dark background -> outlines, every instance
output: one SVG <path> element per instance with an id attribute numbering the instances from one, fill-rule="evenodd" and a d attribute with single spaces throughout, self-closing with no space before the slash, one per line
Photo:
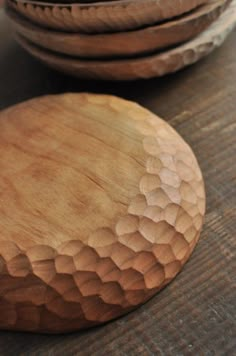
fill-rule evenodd
<path id="1" fill-rule="evenodd" d="M 207 195 L 207 210 L 204 228 L 197 248 L 179 276 L 167 287 L 145 305 L 126 316 L 99 328 L 67 335 L 51 336 L 6 332 L 0 332 L 0 356 L 23 355 L 49 356 L 60 355 L 70 356 L 79 355 L 172 355 L 202 355 L 206 356 L 221 355 L 236 355 L 236 255 L 236 124 L 236 32 L 232 33 L 222 47 L 200 62 L 178 73 L 159 79 L 126 83 L 87 82 L 68 77 L 48 69 L 24 52 L 14 41 L 2 11 L 0 9 L 0 109 L 1 109 L 38 95 L 71 91 L 88 91 L 114 94 L 125 98 L 134 100 L 153 111 L 175 127 L 191 146 L 198 158 L 205 179 Z"/>

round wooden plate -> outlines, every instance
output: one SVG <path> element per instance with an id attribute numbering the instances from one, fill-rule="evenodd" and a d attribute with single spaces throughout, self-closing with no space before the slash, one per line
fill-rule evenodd
<path id="1" fill-rule="evenodd" d="M 199 237 L 205 210 L 205 197 L 204 186 L 200 169 L 192 151 L 175 130 L 155 115 L 136 104 L 111 96 L 87 94 L 68 94 L 59 96 L 42 97 L 15 106 L 0 113 L 0 193 L 1 199 L 0 222 L 0 328 L 40 332 L 66 332 L 100 324 L 124 314 L 146 301 L 175 277 L 189 257 Z"/>
<path id="2" fill-rule="evenodd" d="M 13 26 L 16 31 L 30 41 L 44 48 L 57 52 L 75 56 L 86 57 L 101 57 L 134 55 L 142 53 L 150 52 L 191 39 L 207 27 L 224 11 L 230 0 L 211 0 L 210 2 L 197 8 L 196 10 L 175 20 L 139 30 L 109 34 L 98 34 L 94 35 L 61 33 L 45 29 L 33 24 L 15 12 L 14 10 L 8 9 L 8 15 L 10 18 Z"/>
<path id="3" fill-rule="evenodd" d="M 86 0 L 50 0 L 50 3 L 61 4 L 82 4 L 84 3 L 89 4 L 105 2 L 110 2 L 121 1 L 119 0 Z M 30 0 L 32 3 L 37 2 L 44 3 L 48 3 L 48 0 Z"/>
<path id="4" fill-rule="evenodd" d="M 177 16 L 189 11 L 209 0 L 129 0 L 109 1 L 87 4 L 60 4 L 31 1 L 17 0 L 7 0 L 9 5 L 32 21 L 45 27 L 74 32 L 85 32 L 92 33 L 114 31 L 121 31 L 138 28 L 142 26 L 153 24 L 159 21 Z"/>
<path id="5" fill-rule="evenodd" d="M 155 77 L 176 71 L 186 66 L 196 62 L 203 57 L 207 55 L 215 49 L 220 46 L 234 27 L 236 23 L 236 0 L 234 0 L 228 8 L 207 30 L 203 32 L 194 39 L 173 49 L 156 54 L 144 57 L 128 59 L 112 60 L 86 60 L 58 55 L 51 52 L 40 48 L 30 43 L 22 37 L 18 36 L 17 38 L 20 43 L 26 50 L 46 64 L 51 67 L 66 73 L 83 78 L 93 78 L 109 80 L 130 80 Z"/>

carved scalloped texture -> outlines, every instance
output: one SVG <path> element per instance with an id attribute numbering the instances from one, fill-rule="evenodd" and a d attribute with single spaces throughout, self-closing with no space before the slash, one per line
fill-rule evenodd
<path id="1" fill-rule="evenodd" d="M 209 0 L 143 0 L 115 1 L 98 4 L 79 4 L 67 5 L 45 4 L 38 2 L 7 0 L 8 4 L 16 10 L 32 21 L 45 27 L 60 30 L 64 30 L 74 32 L 84 32 L 91 33 L 115 31 L 121 31 L 133 29 L 146 25 L 150 25 L 162 20 L 172 18 L 187 12 L 208 1 Z"/>
<path id="2" fill-rule="evenodd" d="M 145 302 L 175 277 L 189 257 L 199 237 L 205 211 L 205 195 L 202 175 L 195 157 L 189 146 L 183 140 L 169 125 L 155 115 L 136 104 L 112 96 L 85 94 L 67 94 L 63 96 L 44 97 L 21 104 L 2 112 L 0 116 L 0 147 L 1 159 L 0 196 L 4 202 L 5 182 L 14 187 L 14 194 L 6 197 L 9 207 L 15 204 L 20 208 L 18 200 L 20 193 L 14 185 L 14 179 L 5 175 L 12 170 L 11 149 L 16 150 L 14 155 L 20 162 L 19 153 L 25 159 L 27 143 L 35 152 L 34 140 L 43 147 L 48 146 L 47 158 L 59 152 L 63 159 L 66 155 L 61 144 L 56 144 L 57 136 L 52 134 L 52 115 L 58 117 L 53 121 L 58 127 L 67 122 L 58 142 L 65 142 L 67 136 L 66 129 L 75 130 L 68 142 L 76 142 L 78 126 L 70 126 L 84 114 L 89 123 L 84 132 L 88 132 L 96 125 L 101 112 L 107 119 L 107 123 L 114 122 L 114 129 L 110 126 L 111 136 L 121 126 L 116 126 L 117 120 L 123 120 L 123 136 L 129 138 L 137 146 L 126 146 L 125 141 L 117 147 L 136 159 L 136 166 L 140 168 L 136 187 L 127 189 L 131 196 L 130 201 L 122 208 L 125 212 L 117 215 L 110 225 L 101 226 L 85 236 L 69 241 L 65 231 L 61 230 L 64 235 L 61 243 L 53 239 L 46 244 L 41 244 L 31 236 L 31 240 L 24 240 L 18 233 L 14 214 L 9 225 L 3 225 L 7 208 L 2 204 L 0 214 L 1 235 L 0 240 L 0 328 L 44 332 L 66 332 L 96 325 L 117 317 Z M 11 233 L 12 241 L 3 237 L 3 230 Z M 54 139 L 43 142 L 43 131 Z M 16 137 L 22 133 L 25 135 L 26 144 Z M 116 158 L 112 171 L 126 168 L 116 166 Z M 19 164 L 25 173 L 26 167 L 22 160 Z M 37 213 L 31 201 L 32 216 Z M 73 188 L 65 180 L 64 183 L 68 190 Z M 52 108 L 57 109 L 57 115 L 53 114 Z M 22 179 L 18 171 L 17 180 Z M 38 157 L 39 173 L 41 162 Z M 41 225 L 37 225 L 38 235 Z M 116 194 L 116 185 L 114 184 L 114 194 Z M 15 139 L 12 144 L 10 137 Z M 42 173 L 38 177 L 40 182 Z M 42 132 L 38 130 L 42 126 Z M 93 124 L 89 125 L 91 119 Z"/>
<path id="3" fill-rule="evenodd" d="M 82 78 L 113 80 L 132 80 L 162 76 L 168 73 L 175 72 L 196 62 L 210 53 L 215 49 L 221 45 L 236 25 L 236 0 L 234 0 L 219 18 L 211 25 L 194 39 L 172 49 L 155 54 L 149 56 L 118 60 L 85 60 L 77 58 L 61 56 L 32 44 L 19 35 L 17 37 L 18 42 L 31 54 L 47 65 L 62 72 Z"/>
<path id="4" fill-rule="evenodd" d="M 139 30 L 123 32 L 91 35 L 92 34 L 70 33 L 61 32 L 42 28 L 25 19 L 15 11 L 9 8 L 7 13 L 16 32 L 17 32 L 33 43 L 39 46 L 56 52 L 74 56 L 85 57 L 89 58 L 134 55 L 165 48 L 165 47 L 186 41 L 191 39 L 209 26 L 212 22 L 216 20 L 229 4 L 231 0 L 215 0 L 209 2 L 182 16 L 164 23 L 146 27 Z"/>

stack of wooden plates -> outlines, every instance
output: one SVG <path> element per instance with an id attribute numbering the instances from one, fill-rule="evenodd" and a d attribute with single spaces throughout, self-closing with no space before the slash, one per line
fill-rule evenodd
<path id="1" fill-rule="evenodd" d="M 94 0 L 52 0 L 51 4 L 43 0 L 39 1 L 27 0 L 7 0 L 7 12 L 17 35 L 17 39 L 25 49 L 51 67 L 76 76 L 86 78 L 95 78 L 115 80 L 128 80 L 160 76 L 177 70 L 198 60 L 209 53 L 223 42 L 236 23 L 236 0 L 105 0 L 101 2 Z"/>

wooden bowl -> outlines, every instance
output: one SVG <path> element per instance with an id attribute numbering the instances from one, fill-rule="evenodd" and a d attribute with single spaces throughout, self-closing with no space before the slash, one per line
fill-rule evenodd
<path id="1" fill-rule="evenodd" d="M 33 22 L 45 27 L 50 28 L 74 32 L 86 32 L 91 33 L 128 30 L 151 24 L 180 15 L 193 9 L 209 0 L 128 0 L 110 1 L 87 4 L 78 3 L 74 4 L 60 4 L 31 1 L 17 0 L 7 0 L 8 4 L 18 12 L 22 14 Z"/>
<path id="2" fill-rule="evenodd" d="M 83 78 L 93 78 L 111 80 L 130 80 L 155 77 L 176 71 L 186 66 L 196 62 L 203 57 L 207 55 L 215 49 L 220 46 L 234 27 L 236 23 L 236 0 L 234 0 L 231 4 L 220 17 L 205 31 L 200 34 L 194 39 L 173 49 L 144 57 L 136 58 L 113 60 L 85 60 L 56 54 L 47 50 L 40 48 L 27 41 L 24 37 L 18 36 L 17 38 L 19 42 L 26 50 L 46 64 L 51 67 L 66 73 Z"/>
<path id="3" fill-rule="evenodd" d="M 0 191 L 1 199 L 0 222 L 1 227 L 0 242 L 0 328 L 38 332 L 67 332 L 100 324 L 124 314 L 146 301 L 173 279 L 187 260 L 198 240 L 205 210 L 205 193 L 201 172 L 193 152 L 173 128 L 155 115 L 136 104 L 112 96 L 85 94 L 66 94 L 68 95 L 43 97 L 19 104 L 0 113 L 0 147 L 1 151 L 0 170 Z"/>
<path id="4" fill-rule="evenodd" d="M 25 19 L 13 10 L 9 8 L 8 13 L 14 28 L 18 33 L 30 41 L 44 48 L 57 52 L 69 55 L 83 57 L 98 57 L 127 56 L 150 52 L 191 39 L 212 23 L 224 10 L 231 0 L 213 0 L 208 3 L 199 7 L 191 13 L 184 15 L 176 20 L 168 21 L 168 22 L 139 30 L 126 32 L 101 34 L 92 35 L 63 33 L 45 29 L 33 24 L 29 21 Z"/>

